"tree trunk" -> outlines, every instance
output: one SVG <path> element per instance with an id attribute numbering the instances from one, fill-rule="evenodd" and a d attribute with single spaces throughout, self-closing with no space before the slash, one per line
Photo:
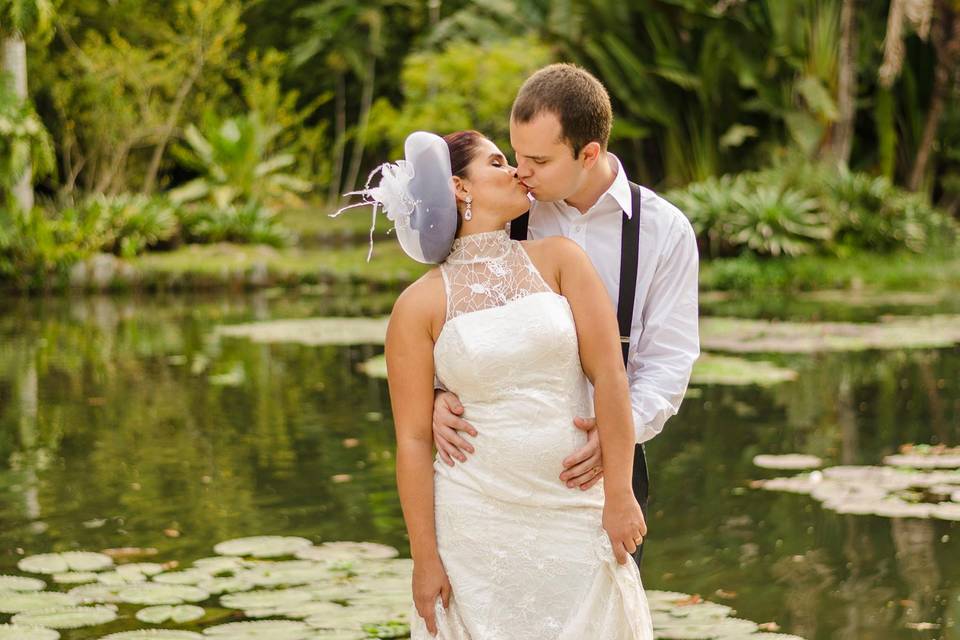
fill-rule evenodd
<path id="1" fill-rule="evenodd" d="M 334 164 L 328 191 L 328 202 L 332 204 L 339 200 L 344 161 L 345 143 L 346 116 L 345 95 L 346 91 L 345 84 L 345 76 L 343 71 L 337 71 L 336 96 L 335 134 L 334 149 Z"/>
<path id="2" fill-rule="evenodd" d="M 11 76 L 13 92 L 22 101 L 28 100 L 27 83 L 26 49 L 24 40 L 19 34 L 13 33 L 6 36 L 3 43 L 3 71 Z M 12 193 L 14 200 L 22 211 L 26 213 L 32 210 L 34 203 L 34 195 L 32 185 L 32 166 L 29 160 L 19 180 L 13 186 Z"/>
<path id="3" fill-rule="evenodd" d="M 936 4 L 936 15 L 931 30 L 932 41 L 937 54 L 934 73 L 934 80 L 929 108 L 927 114 L 921 139 L 907 186 L 910 191 L 917 191 L 920 187 L 927 170 L 940 121 L 943 114 L 946 98 L 950 91 L 958 61 L 960 61 L 960 13 L 950 7 L 946 0 L 939 0 Z"/>
<path id="4" fill-rule="evenodd" d="M 142 192 L 148 194 L 153 191 L 163 155 L 179 118 L 180 112 L 187 97 L 192 89 L 202 70 L 204 65 L 203 55 L 199 53 L 197 59 L 189 76 L 184 79 L 177 92 L 171 110 L 160 134 L 160 138 L 154 150 L 146 175 Z"/>
<path id="5" fill-rule="evenodd" d="M 379 16 L 374 16 L 370 24 L 368 63 L 361 100 L 361 112 L 353 147 L 351 161 L 345 188 L 351 190 L 355 188 L 358 180 L 363 154 L 365 149 L 366 137 L 374 91 L 377 53 L 380 45 L 380 27 Z"/>
<path id="6" fill-rule="evenodd" d="M 838 66 L 838 103 L 839 118 L 834 127 L 831 143 L 830 154 L 834 162 L 844 165 L 849 163 L 854 133 L 857 86 L 856 77 L 857 21 L 856 0 L 843 0 L 841 12 L 841 36 Z"/>
<path id="7" fill-rule="evenodd" d="M 350 166 L 344 187 L 347 191 L 355 189 L 359 175 L 366 140 L 366 136 L 373 96 L 375 79 L 375 57 L 370 54 L 361 100 L 361 113 L 353 146 Z"/>

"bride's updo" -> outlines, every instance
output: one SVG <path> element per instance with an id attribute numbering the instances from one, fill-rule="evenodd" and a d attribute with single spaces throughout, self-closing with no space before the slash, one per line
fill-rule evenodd
<path id="1" fill-rule="evenodd" d="M 452 175 L 462 178 L 466 178 L 466 168 L 474 158 L 481 141 L 487 138 L 476 130 L 465 130 L 448 134 L 442 138 L 447 144 L 450 156 Z"/>

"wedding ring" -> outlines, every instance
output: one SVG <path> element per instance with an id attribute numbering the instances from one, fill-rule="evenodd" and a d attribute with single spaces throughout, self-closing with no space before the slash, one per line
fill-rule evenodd
<path id="1" fill-rule="evenodd" d="M 597 466 L 592 468 L 592 474 L 594 475 L 598 475 L 601 471 L 601 467 Z"/>

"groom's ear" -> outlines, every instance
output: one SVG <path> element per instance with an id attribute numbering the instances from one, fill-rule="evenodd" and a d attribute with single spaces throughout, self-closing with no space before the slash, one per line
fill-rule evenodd
<path id="1" fill-rule="evenodd" d="M 593 141 L 586 144 L 581 150 L 580 154 L 583 161 L 585 169 L 590 169 L 595 165 L 601 155 L 602 147 L 598 142 Z"/>

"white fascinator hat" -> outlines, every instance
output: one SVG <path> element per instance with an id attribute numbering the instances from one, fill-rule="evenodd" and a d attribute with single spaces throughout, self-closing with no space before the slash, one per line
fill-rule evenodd
<path id="1" fill-rule="evenodd" d="M 416 261 L 429 264 L 443 262 L 449 254 L 456 234 L 458 219 L 457 204 L 453 189 L 451 162 L 447 143 L 438 135 L 418 130 L 407 137 L 404 146 L 405 158 L 394 163 L 384 163 L 372 171 L 364 188 L 345 195 L 360 195 L 363 201 L 346 206 L 330 216 L 334 217 L 351 208 L 372 205 L 372 221 L 368 262 L 372 254 L 373 236 L 378 209 L 382 207 L 389 219 L 394 222 L 397 237 L 403 250 Z M 379 172 L 380 180 L 378 186 L 370 186 Z"/>

